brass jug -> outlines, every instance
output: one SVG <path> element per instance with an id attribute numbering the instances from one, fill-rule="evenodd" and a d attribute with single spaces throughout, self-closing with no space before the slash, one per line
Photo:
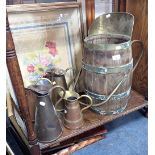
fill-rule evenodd
<path id="1" fill-rule="evenodd" d="M 72 68 L 68 68 L 65 70 L 58 68 L 54 68 L 48 71 L 47 72 L 46 77 L 52 82 L 56 84 L 54 85 L 58 85 L 62 87 L 66 90 L 69 90 L 70 86 L 72 85 L 74 80 L 75 80 L 76 76 L 75 74 L 73 78 L 73 80 L 72 78 L 68 84 L 67 84 L 65 76 L 66 74 L 69 70 L 73 70 L 74 74 L 75 72 L 76 71 Z M 59 98 L 60 98 L 58 94 L 62 90 L 58 89 L 55 91 L 54 92 L 52 96 L 52 100 L 55 104 L 56 102 Z M 62 111 L 61 110 L 59 110 L 64 108 L 63 100 L 58 106 L 56 110 L 58 111 Z"/>
<path id="2" fill-rule="evenodd" d="M 74 91 L 65 91 L 65 92 L 64 94 L 62 91 L 59 93 L 62 99 L 63 96 L 65 107 L 63 117 L 63 122 L 65 127 L 69 129 L 77 129 L 83 126 L 84 121 L 83 118 L 83 111 L 87 109 L 92 106 L 93 103 L 91 97 L 90 97 L 87 95 L 81 95 L 81 96 L 77 93 Z M 79 100 L 83 98 L 87 98 L 88 99 L 90 103 L 89 105 L 79 101 Z M 85 107 L 81 109 L 80 107 L 80 103 L 81 104 L 87 107 Z M 56 105 L 56 107 L 58 103 L 59 104 L 58 102 Z M 65 94 L 65 97 L 64 95 Z"/>
<path id="3" fill-rule="evenodd" d="M 62 127 L 59 120 L 55 109 L 50 97 L 54 90 L 59 88 L 60 89 L 64 92 L 62 96 L 57 102 L 58 103 L 62 100 L 65 95 L 65 90 L 60 86 L 51 86 L 50 90 L 49 87 L 44 85 L 32 85 L 27 88 L 37 94 L 37 101 L 35 113 L 35 129 L 37 137 L 39 142 L 43 143 L 47 143 L 56 140 L 61 135 L 62 131 Z"/>
<path id="4" fill-rule="evenodd" d="M 65 70 L 58 68 L 54 68 L 48 71 L 47 70 L 46 77 L 49 78 L 50 81 L 54 82 L 58 85 L 64 87 L 64 89 L 69 90 L 70 87 L 74 80 L 76 76 L 72 77 L 74 78 L 72 79 L 71 80 L 68 84 L 67 86 L 66 77 L 65 79 L 66 74 L 69 70 L 73 70 L 74 73 L 75 71 L 75 69 L 74 69 L 70 67 L 71 68 L 68 68 Z"/>

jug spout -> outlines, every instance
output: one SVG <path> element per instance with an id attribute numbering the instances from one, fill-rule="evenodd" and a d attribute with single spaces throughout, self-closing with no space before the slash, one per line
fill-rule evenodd
<path id="1" fill-rule="evenodd" d="M 41 85 L 31 85 L 26 88 L 32 91 L 32 92 L 39 96 L 41 95 L 45 95 L 48 94 L 49 88 L 47 86 Z"/>
<path id="2" fill-rule="evenodd" d="M 48 94 L 48 91 L 52 88 L 53 84 L 52 83 L 49 79 L 45 78 L 40 78 L 36 81 L 35 85 L 31 85 L 26 88 L 30 90 L 37 95 L 44 95 Z"/>

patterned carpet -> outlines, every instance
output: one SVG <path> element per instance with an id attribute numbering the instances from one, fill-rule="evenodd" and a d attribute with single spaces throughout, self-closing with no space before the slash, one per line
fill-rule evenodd
<path id="1" fill-rule="evenodd" d="M 106 138 L 93 144 L 86 147 L 72 154 L 73 155 L 147 155 L 148 153 L 148 119 L 144 117 L 141 113 L 137 111 L 130 114 L 124 117 L 118 119 L 112 122 L 105 125 L 105 126 L 108 130 L 108 133 L 106 134 Z"/>

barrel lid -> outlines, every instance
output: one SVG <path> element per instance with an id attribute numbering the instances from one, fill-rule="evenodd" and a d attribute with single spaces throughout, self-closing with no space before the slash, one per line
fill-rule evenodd
<path id="1" fill-rule="evenodd" d="M 88 31 L 88 36 L 96 35 L 101 34 L 105 34 L 124 35 L 130 37 L 131 40 L 131 38 L 133 29 L 134 21 L 134 16 L 132 14 L 124 12 L 115 12 L 111 13 L 103 14 L 96 18 L 93 22 Z"/>

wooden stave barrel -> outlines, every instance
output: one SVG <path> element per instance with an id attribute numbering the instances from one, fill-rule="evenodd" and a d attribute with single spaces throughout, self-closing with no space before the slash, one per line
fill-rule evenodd
<path id="1" fill-rule="evenodd" d="M 122 111 L 126 108 L 129 98 L 132 80 L 132 73 L 131 71 L 133 67 L 133 65 L 131 43 L 130 39 L 126 36 L 112 35 L 114 36 L 108 35 L 99 35 L 95 36 L 88 36 L 85 40 L 83 58 L 84 85 L 86 94 L 91 96 L 94 100 L 94 104 L 97 104 L 103 102 L 108 95 L 112 92 L 117 85 L 124 77 L 124 75 L 127 75 L 127 78 L 117 90 L 109 101 L 103 105 L 96 107 L 92 107 L 92 109 L 101 114 L 115 114 Z M 124 39 L 116 44 L 108 44 L 108 45 L 100 47 L 96 45 L 104 45 L 104 41 L 103 43 L 99 43 L 89 42 L 92 38 L 96 39 L 101 38 L 103 37 L 109 38 L 111 37 L 117 39 L 115 38 L 120 38 L 120 37 Z M 91 67 L 89 71 L 88 69 L 89 65 L 91 66 L 95 66 L 96 68 L 94 69 L 101 68 L 117 68 L 118 72 L 113 73 L 113 72 L 107 74 L 101 73 L 101 74 L 97 72 L 97 73 L 91 71 Z M 122 61 L 109 61 L 110 57 L 111 58 L 116 55 L 120 55 L 120 59 L 122 59 Z M 122 46 L 122 42 L 127 45 L 126 46 Z M 123 67 L 121 68 L 120 66 L 124 66 L 124 69 Z M 108 48 L 111 47 L 113 48 Z M 120 48 L 115 48 L 118 47 Z"/>

